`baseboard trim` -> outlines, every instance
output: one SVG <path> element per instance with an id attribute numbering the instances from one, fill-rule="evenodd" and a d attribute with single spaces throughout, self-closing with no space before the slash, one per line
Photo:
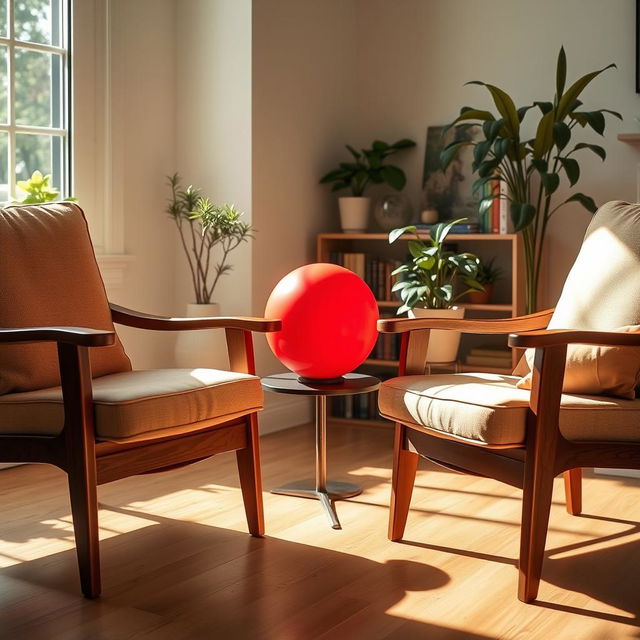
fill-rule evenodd
<path id="1" fill-rule="evenodd" d="M 313 420 L 312 409 L 312 405 L 310 398 L 298 396 L 288 395 L 265 394 L 265 408 L 259 415 L 260 433 L 264 435 L 287 429 L 296 426 L 309 423 Z"/>

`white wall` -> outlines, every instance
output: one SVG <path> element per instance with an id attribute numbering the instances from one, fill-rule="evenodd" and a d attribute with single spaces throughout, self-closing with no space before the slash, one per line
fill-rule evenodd
<path id="1" fill-rule="evenodd" d="M 262 316 L 269 293 L 277 282 L 292 269 L 315 260 L 315 234 L 338 225 L 335 201 L 326 188 L 318 185 L 318 180 L 342 155 L 341 147 L 353 133 L 355 97 L 354 89 L 356 14 L 352 0 L 260 0 L 253 2 L 253 221 L 258 231 L 253 249 L 253 312 Z M 262 422 L 267 428 L 303 423 L 310 419 L 310 405 L 305 399 L 267 394 L 267 406 Z M 264 338 L 256 337 L 257 369 L 264 374 L 284 370 L 269 351 Z"/>
<path id="2" fill-rule="evenodd" d="M 176 5 L 176 77 L 175 92 L 177 136 L 174 170 L 180 173 L 186 184 L 197 186 L 213 201 L 233 203 L 244 212 L 246 222 L 252 222 L 251 199 L 251 0 L 180 0 Z M 231 254 L 232 274 L 221 277 L 211 302 L 220 302 L 223 315 L 248 315 L 251 310 L 252 270 L 252 249 L 250 244 L 244 244 Z M 195 302 L 185 256 L 176 244 L 175 266 L 177 275 L 174 314 L 183 314 L 185 303 Z"/>
<path id="3" fill-rule="evenodd" d="M 591 132 L 579 138 L 603 145 L 609 156 L 604 164 L 588 151 L 581 157 L 582 178 L 577 186 L 600 203 L 613 199 L 635 200 L 638 151 L 616 140 L 617 131 L 638 131 L 634 117 L 640 113 L 640 101 L 635 92 L 635 3 L 631 0 L 517 0 L 428 0 L 356 0 L 358 17 L 357 117 L 353 126 L 363 144 L 378 136 L 389 140 L 402 132 L 420 143 L 419 151 L 404 163 L 409 179 L 407 191 L 418 204 L 426 126 L 449 123 L 463 105 L 492 106 L 482 87 L 463 86 L 466 81 L 478 79 L 498 85 L 514 96 L 518 106 L 537 100 L 552 100 L 555 86 L 555 64 L 559 47 L 564 44 L 568 60 L 568 81 L 615 61 L 619 68 L 596 79 L 584 93 L 585 106 L 610 108 L 624 114 L 625 122 L 609 119 L 604 140 Z M 566 274 L 576 254 L 591 215 L 573 203 L 560 212 L 550 227 L 547 303 L 554 304 Z"/>

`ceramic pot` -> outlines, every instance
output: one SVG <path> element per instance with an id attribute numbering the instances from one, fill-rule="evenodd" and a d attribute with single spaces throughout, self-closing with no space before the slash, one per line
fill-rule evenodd
<path id="1" fill-rule="evenodd" d="M 365 232 L 368 227 L 370 207 L 371 207 L 371 198 L 367 197 L 339 197 L 339 202 L 340 218 L 342 231 L 346 233 L 358 233 Z"/>
<path id="2" fill-rule="evenodd" d="M 484 283 L 484 291 L 475 291 L 468 293 L 467 297 L 469 302 L 472 304 L 488 304 L 491 299 L 493 288 L 493 283 Z"/>
<path id="3" fill-rule="evenodd" d="M 427 355 L 427 362 L 432 363 L 449 363 L 456 361 L 461 336 L 460 332 L 445 330 L 431 330 Z M 450 309 L 428 309 L 416 307 L 409 312 L 409 317 L 420 318 L 444 318 L 463 319 L 465 309 L 461 307 L 454 307 Z"/>
<path id="4" fill-rule="evenodd" d="M 224 329 L 201 330 L 183 331 L 179 332 L 175 347 L 175 357 L 176 365 L 180 368 L 207 368 L 228 370 L 229 366 Z M 202 304 L 191 303 L 187 304 L 186 317 L 192 318 L 205 317 L 214 317 L 220 315 L 220 307 L 218 303 Z"/>

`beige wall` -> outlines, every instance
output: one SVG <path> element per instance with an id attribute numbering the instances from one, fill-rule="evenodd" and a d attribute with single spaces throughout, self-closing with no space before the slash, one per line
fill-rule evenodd
<path id="1" fill-rule="evenodd" d="M 552 99 L 555 85 L 555 65 L 558 49 L 564 44 L 568 59 L 569 80 L 615 61 L 619 70 L 607 72 L 584 91 L 585 106 L 612 108 L 624 114 L 625 123 L 610 119 L 604 140 L 590 132 L 583 139 L 605 146 L 609 157 L 604 164 L 588 151 L 581 157 L 582 178 L 577 186 L 600 203 L 613 199 L 636 199 L 637 150 L 615 140 L 618 131 L 639 131 L 634 117 L 640 113 L 640 101 L 635 92 L 635 3 L 631 0 L 485 0 L 481 2 L 469 0 L 356 0 L 358 16 L 357 113 L 354 128 L 363 144 L 374 136 L 393 138 L 401 131 L 420 143 L 419 151 L 404 163 L 409 179 L 407 191 L 418 205 L 426 126 L 450 122 L 463 105 L 491 106 L 482 87 L 462 86 L 466 81 L 480 79 L 505 88 L 521 106 L 536 100 Z M 558 213 L 550 228 L 547 304 L 554 304 L 565 276 L 575 256 L 590 214 L 574 203 Z"/>

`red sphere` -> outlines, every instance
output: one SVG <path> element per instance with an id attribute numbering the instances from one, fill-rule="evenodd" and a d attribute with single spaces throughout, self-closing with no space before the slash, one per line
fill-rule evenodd
<path id="1" fill-rule="evenodd" d="M 355 273 L 337 265 L 325 263 L 317 263 L 303 266 L 289 273 L 276 285 L 267 302 L 264 316 L 282 319 L 282 330 L 267 334 L 267 340 L 275 356 L 288 368 L 302 377 L 316 379 L 336 378 L 354 370 L 368 357 L 377 339 L 376 322 L 378 318 L 378 307 L 370 288 Z"/>

